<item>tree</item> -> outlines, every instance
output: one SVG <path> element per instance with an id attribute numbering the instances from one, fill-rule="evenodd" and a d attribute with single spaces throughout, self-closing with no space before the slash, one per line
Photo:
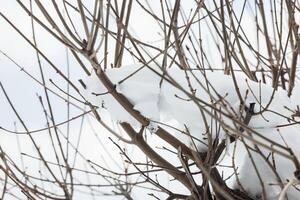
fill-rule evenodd
<path id="1" fill-rule="evenodd" d="M 100 197 L 133 199 L 142 197 L 163 199 L 297 199 L 300 165 L 298 160 L 300 153 L 298 138 L 299 130 L 299 112 L 297 83 L 299 28 L 298 14 L 300 6 L 298 1 L 193 1 L 144 1 L 134 0 L 59 1 L 25 1 L 16 0 L 16 4 L 30 24 L 30 35 L 9 17 L 10 10 L 0 11 L 2 21 L 9 25 L 33 50 L 40 76 L 30 71 L 5 52 L 1 50 L 2 56 L 9 60 L 28 77 L 35 81 L 38 100 L 35 107 L 41 109 L 40 123 L 46 124 L 45 128 L 32 129 L 27 124 L 30 113 L 21 113 L 12 95 L 15 91 L 8 89 L 4 81 L 0 84 L 5 105 L 15 117 L 15 130 L 0 125 L 1 135 L 10 134 L 17 136 L 16 145 L 19 151 L 13 154 L 1 143 L 1 168 L 2 198 L 55 199 L 77 199 L 81 198 L 96 199 Z M 39 35 L 46 35 L 46 40 L 59 42 L 64 47 L 66 64 L 55 61 L 39 39 Z M 24 149 L 24 145 L 33 145 L 33 150 Z"/>

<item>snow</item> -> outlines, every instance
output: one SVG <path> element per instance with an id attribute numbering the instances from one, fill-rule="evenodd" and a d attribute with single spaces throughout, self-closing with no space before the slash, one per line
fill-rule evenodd
<path id="1" fill-rule="evenodd" d="M 244 189 L 254 195 L 262 193 L 262 188 L 258 177 L 256 172 L 245 146 L 242 141 L 238 140 L 235 144 L 231 144 L 229 148 L 229 156 L 225 156 L 225 157 L 221 162 L 222 165 L 231 166 L 232 164 L 232 157 L 234 157 L 234 161 L 236 164 L 239 182 L 240 182 Z M 254 151 L 250 151 L 250 153 L 258 171 L 260 176 L 264 183 L 267 199 L 278 199 L 281 189 L 278 184 L 277 176 L 271 168 L 260 154 Z M 276 154 L 270 155 L 271 151 L 267 150 L 263 148 L 260 148 L 261 151 L 266 158 L 268 158 L 271 164 L 273 159 L 274 160 L 276 168 L 278 175 L 283 183 L 287 183 L 287 180 L 292 180 L 294 177 L 293 172 L 294 174 L 295 169 L 294 165 L 292 161 L 280 155 Z M 299 140 L 299 125 L 298 129 L 289 127 L 281 128 L 280 129 L 282 136 L 289 147 L 294 150 L 295 155 L 300 159 Z M 263 130 L 263 134 L 270 139 L 284 145 L 284 142 L 278 133 L 276 129 L 272 128 L 268 128 Z M 291 187 L 288 191 L 289 199 L 296 200 L 300 193 L 295 188 Z M 226 182 L 230 187 L 239 188 L 236 176 L 235 176 Z M 221 167 L 219 168 L 223 170 L 225 177 L 229 176 L 233 173 L 233 169 L 229 170 Z M 234 154 L 234 145 L 236 145 L 236 151 Z"/>
<path id="2" fill-rule="evenodd" d="M 226 139 L 228 133 L 220 126 L 221 122 L 234 129 L 239 127 L 232 119 L 213 112 L 214 108 L 220 109 L 229 116 L 238 119 L 241 107 L 240 100 L 236 92 L 232 78 L 219 72 L 209 72 L 191 71 L 184 71 L 176 68 L 168 69 L 164 75 L 170 81 L 162 80 L 161 76 L 163 72 L 158 66 L 140 67 L 143 65 L 133 65 L 104 71 L 110 80 L 115 84 L 117 92 L 123 94 L 134 105 L 134 109 L 138 111 L 151 122 L 148 128 L 151 132 L 155 132 L 158 126 L 155 122 L 177 124 L 177 127 L 201 141 L 195 141 L 198 151 L 206 151 L 209 137 Z M 300 158 L 299 125 L 284 126 L 279 128 L 277 126 L 291 123 L 286 119 L 291 117 L 297 106 L 298 95 L 293 95 L 290 99 L 285 91 L 279 88 L 274 92 L 272 87 L 249 80 L 241 74 L 235 74 L 241 96 L 248 107 L 251 103 L 255 103 L 254 111 L 259 112 L 268 105 L 268 110 L 252 117 L 249 123 L 249 127 L 271 140 L 284 146 L 288 145 L 294 152 L 297 158 Z M 237 168 L 238 178 L 244 189 L 254 195 L 261 194 L 261 184 L 243 141 L 239 139 L 235 143 L 231 143 L 219 164 L 231 166 L 233 159 Z M 92 73 L 85 81 L 88 88 L 82 92 L 90 102 L 100 108 L 108 111 L 115 122 L 127 122 L 136 127 L 140 127 L 140 123 L 135 119 L 118 103 L 101 83 L 96 74 Z M 278 185 L 276 175 L 261 155 L 254 151 L 250 150 L 251 156 L 264 183 L 267 199 L 278 198 L 281 189 Z M 293 178 L 294 166 L 290 160 L 278 154 L 274 154 L 276 170 L 283 183 Z M 300 194 L 295 188 L 288 189 L 289 199 L 296 199 Z M 272 148 L 272 143 L 255 135 L 251 135 L 254 139 Z M 232 176 L 228 181 L 229 186 L 239 188 L 236 176 Z M 265 148 L 260 148 L 262 154 L 272 162 L 272 156 L 269 155 L 271 151 Z M 228 176 L 233 173 L 232 168 L 219 168 Z M 193 148 L 191 137 L 185 136 L 186 144 Z M 251 141 L 247 140 L 245 144 L 255 148 Z M 215 113 L 220 120 L 215 120 Z M 183 88 L 177 88 L 177 84 Z"/>

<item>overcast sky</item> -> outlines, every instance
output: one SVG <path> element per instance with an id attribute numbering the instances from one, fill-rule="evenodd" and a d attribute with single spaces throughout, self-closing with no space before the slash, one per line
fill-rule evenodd
<path id="1" fill-rule="evenodd" d="M 13 102 L 20 115 L 30 130 L 34 130 L 44 128 L 46 124 L 42 108 L 36 95 L 43 95 L 43 88 L 17 67 L 18 66 L 0 52 L 0 81 L 4 86 Z M 29 73 L 37 79 L 41 80 L 35 51 L 14 29 L 0 17 L 0 50 L 10 57 Z M 106 147 L 112 155 L 117 160 L 121 158 L 117 149 L 108 138 L 106 131 L 93 121 L 91 116 L 91 122 L 98 134 L 101 132 L 100 138 L 104 146 L 99 145 L 97 138 L 89 126 L 83 129 L 79 150 L 90 159 L 98 162 L 107 165 L 117 170 L 119 169 L 112 159 L 107 154 Z M 144 41 L 151 41 L 154 43 L 162 43 L 159 27 L 156 22 L 148 15 L 143 12 L 134 4 L 133 10 L 130 23 L 130 31 Z M 67 68 L 66 51 L 65 47 L 44 31 L 43 29 L 36 25 L 36 35 L 39 48 L 56 64 L 62 72 L 67 73 Z M 0 11 L 20 29 L 27 37 L 32 38 L 32 32 L 30 18 L 20 7 L 15 1 L 7 0 L 0 0 Z M 11 130 L 15 130 L 14 123 L 15 121 L 19 131 L 24 131 L 9 105 L 4 97 L 2 91 L 0 91 L 0 126 Z M 0 130 L 0 146 L 13 158 L 19 157 L 19 149 L 17 143 L 16 136 Z M 52 94 L 50 97 L 53 104 L 56 122 L 62 122 L 68 118 L 66 112 L 67 108 L 66 102 Z M 46 80 L 52 79 L 62 88 L 66 89 L 67 85 L 43 59 L 42 61 L 43 69 L 45 70 Z M 84 78 L 84 73 L 70 55 L 70 78 L 80 87 L 77 80 Z M 42 131 L 34 135 L 44 152 L 49 151 L 49 139 L 46 132 Z M 76 143 L 80 131 L 81 117 L 71 123 L 71 139 Z M 34 154 L 33 148 L 26 136 L 20 136 L 21 145 L 21 151 L 30 154 Z M 31 159 L 26 158 L 26 166 L 33 170 L 39 171 L 39 162 L 35 162 Z M 250 17 L 246 15 L 243 22 L 250 32 L 254 27 Z M 83 112 L 81 110 L 71 106 L 70 117 L 75 116 Z M 210 37 L 206 42 L 205 46 L 213 52 L 216 48 L 209 44 L 212 42 Z M 153 1 L 153 6 L 154 10 L 158 10 L 159 6 L 159 1 Z M 130 64 L 134 61 L 128 56 L 123 64 Z M 183 3 L 184 8 L 188 11 L 192 5 L 188 3 Z M 216 66 L 221 61 L 217 56 L 214 60 Z M 141 154 L 136 154 L 135 160 L 142 159 Z M 47 81 L 48 86 L 56 91 L 57 89 Z M 49 4 L 46 9 L 53 10 L 48 1 L 42 1 Z M 85 167 L 84 162 L 80 161 L 78 166 Z M 54 159 L 54 156 L 49 153 L 47 158 Z M 162 182 L 167 179 L 165 174 L 161 179 Z M 66 126 L 61 126 L 62 131 L 66 131 Z M 250 40 L 254 40 L 254 35 L 250 35 Z M 83 110 L 85 105 L 78 104 Z M 15 159 L 19 164 L 22 160 Z M 85 119 L 85 123 L 88 124 L 88 119 Z M 102 152 L 101 156 L 96 152 Z M 135 193 L 141 195 L 141 191 Z M 28 5 L 28 1 L 23 1 Z M 39 11 L 36 15 L 40 16 Z M 33 10 L 37 10 L 35 6 Z M 206 27 L 203 31 L 207 31 Z"/>

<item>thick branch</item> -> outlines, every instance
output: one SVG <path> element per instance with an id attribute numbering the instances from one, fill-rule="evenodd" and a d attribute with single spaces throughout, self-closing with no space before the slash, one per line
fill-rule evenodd
<path id="1" fill-rule="evenodd" d="M 193 188 L 190 182 L 184 172 L 179 171 L 176 167 L 171 164 L 152 149 L 144 140 L 142 136 L 142 134 L 138 133 L 132 128 L 130 124 L 129 124 L 125 122 L 121 123 L 122 128 L 124 129 L 129 136 L 134 142 L 144 153 L 146 155 L 154 162 L 158 165 L 164 168 L 164 170 L 172 176 L 179 181 L 189 189 Z"/>

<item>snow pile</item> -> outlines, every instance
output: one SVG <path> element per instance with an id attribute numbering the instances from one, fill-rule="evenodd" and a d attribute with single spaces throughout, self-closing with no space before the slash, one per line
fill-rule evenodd
<path id="1" fill-rule="evenodd" d="M 150 74 L 150 70 L 145 69 L 138 72 L 137 75 L 131 77 L 126 80 L 125 79 L 138 69 L 134 66 L 127 66 L 115 69 L 110 69 L 106 70 L 106 74 L 109 78 L 115 85 L 116 91 L 126 96 L 130 102 L 134 105 L 134 109 L 139 111 L 143 115 L 147 118 L 154 120 L 159 121 L 159 109 L 158 105 L 159 99 L 159 84 L 153 84 L 159 82 L 159 76 L 154 76 Z M 85 83 L 88 89 L 84 91 L 88 100 L 94 105 L 104 109 L 107 109 L 111 116 L 114 121 L 118 122 L 127 122 L 134 126 L 140 126 L 139 122 L 135 119 L 117 102 L 106 88 L 101 82 L 95 72 L 92 75 L 86 78 Z"/>
<path id="2" fill-rule="evenodd" d="M 246 107 L 255 102 L 254 112 L 258 112 L 268 106 L 268 111 L 252 116 L 249 126 L 269 139 L 282 145 L 291 147 L 297 157 L 300 158 L 300 141 L 298 136 L 300 132 L 299 125 L 277 127 L 277 126 L 292 123 L 288 119 L 292 116 L 297 107 L 296 102 L 287 97 L 286 92 L 279 89 L 273 95 L 273 89 L 269 86 L 248 80 L 244 77 L 236 77 L 240 95 L 236 91 L 231 77 L 218 72 L 210 72 L 190 71 L 183 71 L 179 69 L 168 69 L 165 74 L 157 67 L 150 68 L 134 65 L 113 69 L 108 69 L 105 73 L 115 85 L 117 92 L 122 94 L 134 105 L 134 109 L 138 111 L 145 117 L 151 121 L 151 130 L 155 132 L 156 122 L 167 123 L 171 120 L 177 122 L 178 127 L 201 141 L 196 141 L 197 149 L 204 152 L 207 148 L 208 137 L 226 139 L 227 130 L 221 128 L 225 125 L 237 130 L 240 126 L 231 119 L 237 119 L 245 117 L 245 112 L 240 100 L 239 95 L 242 99 Z M 244 189 L 254 195 L 262 193 L 260 181 L 255 170 L 256 167 L 260 175 L 264 185 L 268 199 L 276 198 L 281 190 L 277 183 L 280 178 L 284 184 L 287 178 L 293 178 L 294 167 L 291 161 L 279 155 L 270 154 L 271 150 L 260 148 L 262 156 L 254 151 L 250 151 L 252 159 L 256 165 L 254 168 L 243 141 L 237 140 L 237 142 L 230 145 L 220 164 L 232 165 L 233 159 L 238 173 L 238 179 L 234 175 L 228 180 L 228 184 L 234 187 L 240 187 L 237 183 L 241 183 Z M 139 122 L 128 113 L 124 109 L 112 96 L 108 90 L 102 85 L 97 75 L 94 73 L 84 81 L 88 87 L 84 92 L 87 99 L 93 104 L 107 110 L 115 122 L 127 122 L 136 127 L 140 126 Z M 300 194 L 294 189 L 289 190 L 290 199 L 294 199 Z M 252 137 L 270 147 L 271 143 L 257 136 Z M 232 168 L 224 169 L 225 175 L 233 172 Z M 246 144 L 253 148 L 256 147 L 247 140 Z M 226 115 L 220 115 L 215 109 L 222 111 Z M 276 167 L 277 174 L 272 170 L 271 165 Z M 263 156 L 272 164 L 269 166 Z M 192 147 L 191 142 L 188 143 Z"/>

